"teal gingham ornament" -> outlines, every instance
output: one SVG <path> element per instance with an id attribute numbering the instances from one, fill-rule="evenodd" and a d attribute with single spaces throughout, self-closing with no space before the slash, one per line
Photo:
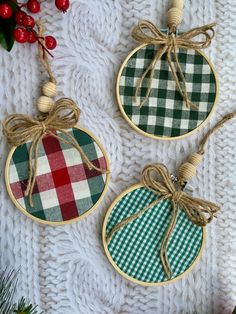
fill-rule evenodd
<path id="1" fill-rule="evenodd" d="M 170 240 L 167 252 L 173 275 L 171 281 L 166 277 L 158 252 L 160 248 L 161 240 L 168 225 L 171 214 L 171 204 L 169 200 L 163 200 L 138 218 L 114 234 L 108 246 L 104 246 L 109 259 L 118 272 L 126 278 L 142 285 L 161 285 L 180 278 L 185 273 L 190 270 L 201 255 L 204 246 L 205 238 L 205 232 L 204 228 L 194 225 L 188 218 L 181 208 L 176 226 Z M 146 206 L 150 204 L 158 197 L 156 193 L 141 185 L 136 185 L 124 192 L 111 206 L 110 211 L 108 211 L 104 225 L 104 237 L 108 235 L 112 228 L 124 219 L 141 210 Z"/>

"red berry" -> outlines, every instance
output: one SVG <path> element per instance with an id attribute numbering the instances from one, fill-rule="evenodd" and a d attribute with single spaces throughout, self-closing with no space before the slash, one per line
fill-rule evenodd
<path id="1" fill-rule="evenodd" d="M 12 9 L 10 5 L 6 3 L 2 3 L 1 5 L 0 3 L 0 17 L 4 18 L 2 19 L 7 19 L 11 17 L 13 13 Z"/>
<path id="2" fill-rule="evenodd" d="M 46 36 L 45 39 L 45 45 L 47 49 L 52 50 L 53 50 L 55 47 L 56 49 L 57 43 L 56 39 L 52 36 Z"/>
<path id="3" fill-rule="evenodd" d="M 27 39 L 28 43 L 32 44 L 36 42 L 37 40 L 37 33 L 33 30 L 29 30 L 27 31 L 28 35 L 28 41 Z"/>
<path id="4" fill-rule="evenodd" d="M 22 25 L 23 21 L 23 19 L 26 15 L 26 13 L 20 10 L 19 10 L 15 12 L 15 22 L 20 25 Z"/>
<path id="5" fill-rule="evenodd" d="M 55 0 L 55 4 L 58 9 L 64 12 L 66 12 L 68 9 L 70 5 L 70 4 L 69 0 Z"/>
<path id="6" fill-rule="evenodd" d="M 23 28 L 19 27 L 17 28 L 13 31 L 13 35 L 16 41 L 20 43 L 25 43 L 28 39 L 28 34 L 26 30 Z"/>
<path id="7" fill-rule="evenodd" d="M 25 27 L 32 28 L 35 26 L 35 22 L 34 18 L 28 15 L 27 14 L 24 18 L 23 16 L 23 24 Z"/>
<path id="8" fill-rule="evenodd" d="M 38 13 L 40 10 L 40 3 L 36 0 L 29 0 L 27 3 L 27 7 L 30 12 L 33 13 Z"/>

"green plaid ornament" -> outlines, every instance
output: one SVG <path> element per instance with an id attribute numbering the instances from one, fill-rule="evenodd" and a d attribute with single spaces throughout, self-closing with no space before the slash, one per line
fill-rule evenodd
<path id="1" fill-rule="evenodd" d="M 169 199 L 161 201 L 159 204 L 152 207 L 145 213 L 135 220 L 126 225 L 114 234 L 108 245 L 105 240 L 110 231 L 119 223 L 128 217 L 140 211 L 158 198 L 158 195 L 149 189 L 140 184 L 132 187 L 120 195 L 113 203 L 108 211 L 104 221 L 103 234 L 103 240 L 106 253 L 110 261 L 117 271 L 126 278 L 142 285 L 160 285 L 174 281 L 180 278 L 192 268 L 201 255 L 204 244 L 205 233 L 205 229 L 194 224 L 190 221 L 183 210 L 180 210 L 177 222 L 169 242 L 167 253 L 170 264 L 173 274 L 171 280 L 168 280 L 162 266 L 159 254 L 160 244 L 171 217 L 171 203 Z"/>
<path id="2" fill-rule="evenodd" d="M 106 190 L 110 174 L 104 174 L 94 169 L 91 170 L 83 161 L 80 154 L 73 146 L 69 145 L 50 135 L 45 135 L 40 146 L 38 157 L 38 167 L 37 174 L 32 196 L 33 204 L 33 208 L 29 203 L 29 198 L 24 195 L 26 189 L 29 173 L 28 167 L 29 163 L 29 152 L 31 141 L 17 148 L 13 148 L 8 158 L 7 164 L 6 179 L 7 188 L 11 198 L 17 207 L 28 216 L 39 222 L 51 224 L 61 224 L 77 220 L 91 212 L 100 202 Z M 108 159 L 103 148 L 92 135 L 85 130 L 80 128 L 73 128 L 67 132 L 74 137 L 87 157 L 95 166 L 105 170 L 109 169 Z M 55 134 L 65 138 L 65 134 L 58 131 L 54 131 Z"/>
<path id="3" fill-rule="evenodd" d="M 213 109 L 217 97 L 218 89 L 216 76 L 213 68 L 210 62 L 204 54 L 198 50 L 181 48 L 176 48 L 177 56 L 184 76 L 186 80 L 186 87 L 190 101 L 198 106 L 195 108 L 187 107 L 186 104 L 177 88 L 174 78 L 166 58 L 166 54 L 164 54 L 155 66 L 153 77 L 151 81 L 151 92 L 145 104 L 141 107 L 139 105 L 143 100 L 146 94 L 149 82 L 150 74 L 149 72 L 142 83 L 136 104 L 134 98 L 138 81 L 146 69 L 152 61 L 159 47 L 158 45 L 148 44 L 144 44 L 133 51 L 127 58 L 121 68 L 118 76 L 117 87 L 117 97 L 120 109 L 125 118 L 134 129 L 144 135 L 163 139 L 172 138 L 176 138 L 187 135 L 191 133 L 202 125 L 208 118 Z"/>

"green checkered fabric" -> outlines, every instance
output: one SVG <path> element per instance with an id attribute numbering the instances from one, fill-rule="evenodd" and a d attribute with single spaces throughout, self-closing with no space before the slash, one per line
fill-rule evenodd
<path id="1" fill-rule="evenodd" d="M 147 85 L 149 80 L 145 77 L 141 90 L 141 98 L 139 97 L 137 103 L 134 103 L 134 97 L 138 79 L 140 78 L 145 70 L 153 59 L 156 52 L 157 46 L 152 45 L 148 45 L 134 53 L 125 66 L 121 74 L 119 86 L 120 101 L 127 116 L 136 127 L 149 134 L 159 137 L 177 137 L 185 134 L 193 130 L 197 127 L 207 118 L 213 107 L 216 97 L 216 79 L 213 71 L 206 59 L 198 52 L 194 50 L 177 49 L 177 53 L 180 64 L 187 82 L 187 89 L 190 100 L 199 106 L 198 109 L 187 108 L 185 103 L 177 88 L 166 59 L 166 53 L 156 65 L 152 82 L 152 89 L 148 100 L 140 109 L 139 105 L 147 90 Z"/>
<path id="2" fill-rule="evenodd" d="M 147 283 L 157 283 L 167 281 L 161 262 L 159 255 L 160 244 L 166 230 L 170 221 L 171 211 L 171 201 L 165 200 L 150 209 L 138 218 L 121 229 L 114 234 L 108 246 L 109 252 L 113 260 L 120 270 L 127 275 L 137 280 Z M 203 229 L 193 224 L 187 217 L 184 211 L 180 209 L 177 222 L 169 242 L 167 254 L 173 274 L 173 279 L 186 271 L 195 260 L 200 251 L 203 239 Z M 157 195 L 145 187 L 141 187 L 134 190 L 125 195 L 114 207 L 109 217 L 106 229 L 106 235 L 110 232 L 112 228 L 124 219 L 139 211 L 157 199 Z"/>
<path id="3" fill-rule="evenodd" d="M 45 135 L 41 141 L 38 157 L 38 166 L 36 180 L 32 196 L 33 203 L 33 207 L 30 206 L 28 197 L 25 197 L 24 193 L 26 189 L 29 172 L 28 168 L 29 162 L 29 152 L 31 141 L 23 145 L 16 148 L 10 161 L 9 174 L 9 180 L 10 188 L 14 197 L 22 208 L 32 216 L 41 220 L 51 222 L 62 222 L 71 220 L 83 215 L 93 207 L 99 200 L 104 190 L 106 183 L 107 175 L 93 169 L 91 171 L 83 161 L 81 155 L 74 147 L 59 140 L 49 135 Z M 67 132 L 74 137 L 90 161 L 97 167 L 106 170 L 108 166 L 105 158 L 101 149 L 92 137 L 84 131 L 76 128 L 73 128 Z M 64 134 L 58 131 L 54 132 L 61 137 L 66 138 Z"/>

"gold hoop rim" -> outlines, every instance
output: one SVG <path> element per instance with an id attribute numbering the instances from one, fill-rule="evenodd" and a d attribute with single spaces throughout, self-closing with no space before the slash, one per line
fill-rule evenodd
<path id="1" fill-rule="evenodd" d="M 28 212 L 16 199 L 13 194 L 10 186 L 9 177 L 10 162 L 15 151 L 17 147 L 12 147 L 9 153 L 6 161 L 5 170 L 5 182 L 7 190 L 8 193 L 11 200 L 16 207 L 18 209 L 26 216 L 35 221 L 41 224 L 45 225 L 56 226 L 69 224 L 74 222 L 79 221 L 85 218 L 95 211 L 97 207 L 98 207 L 107 191 L 109 182 L 110 182 L 110 162 L 107 153 L 105 149 L 101 143 L 94 134 L 89 131 L 85 128 L 78 126 L 72 127 L 75 128 L 84 132 L 90 136 L 96 143 L 100 149 L 106 161 L 108 173 L 106 175 L 106 179 L 105 183 L 104 188 L 99 198 L 95 204 L 87 211 L 81 215 L 75 218 L 65 221 L 56 222 L 44 220 L 36 217 Z"/>
<path id="2" fill-rule="evenodd" d="M 162 282 L 147 282 L 141 281 L 132 277 L 128 275 L 119 268 L 112 258 L 108 249 L 108 247 L 106 243 L 106 228 L 108 219 L 114 207 L 124 196 L 133 191 L 144 186 L 144 185 L 140 183 L 138 184 L 132 185 L 132 186 L 128 188 L 119 195 L 117 196 L 108 209 L 105 215 L 103 223 L 102 232 L 102 240 L 105 253 L 110 263 L 119 274 L 126 279 L 134 283 L 139 285 L 148 287 L 149 286 L 164 286 L 168 284 L 173 283 L 181 279 L 187 275 L 196 265 L 198 263 L 202 256 L 203 250 L 205 246 L 206 240 L 206 228 L 202 226 L 202 240 L 201 247 L 197 256 L 187 270 L 186 270 L 181 274 L 170 280 L 169 280 Z"/>
<path id="3" fill-rule="evenodd" d="M 123 117 L 134 130 L 140 134 L 150 138 L 165 141 L 182 139 L 188 136 L 190 136 L 203 127 L 207 124 L 211 117 L 214 112 L 216 105 L 218 101 L 219 93 L 219 82 L 217 73 L 212 63 L 206 54 L 200 50 L 196 49 L 196 50 L 199 54 L 203 56 L 209 65 L 214 75 L 216 84 L 216 88 L 215 99 L 211 109 L 208 115 L 196 128 L 191 131 L 179 136 L 169 137 L 170 136 L 164 137 L 148 133 L 142 130 L 131 121 L 127 115 L 123 107 L 121 100 L 119 91 L 120 85 L 121 76 L 125 66 L 131 57 L 139 50 L 151 44 L 144 44 L 140 45 L 131 51 L 125 59 L 120 68 L 117 76 L 116 87 L 116 97 L 118 105 L 119 108 Z M 183 48 L 187 50 L 187 49 L 183 47 Z"/>

